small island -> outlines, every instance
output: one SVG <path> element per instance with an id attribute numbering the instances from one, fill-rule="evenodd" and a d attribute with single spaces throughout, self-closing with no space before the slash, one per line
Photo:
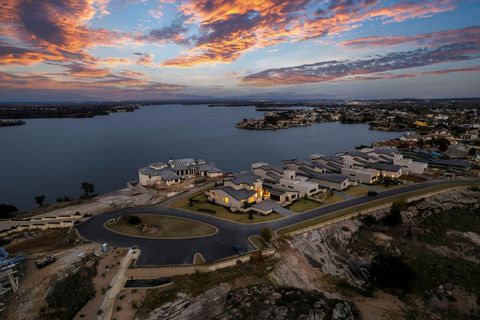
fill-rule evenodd
<path id="1" fill-rule="evenodd" d="M 0 120 L 0 127 L 4 127 L 17 126 L 25 125 L 26 124 L 25 121 L 21 120 Z"/>

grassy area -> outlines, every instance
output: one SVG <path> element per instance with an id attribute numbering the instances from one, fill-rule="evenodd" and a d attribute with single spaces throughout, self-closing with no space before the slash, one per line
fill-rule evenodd
<path id="1" fill-rule="evenodd" d="M 172 205 L 172 207 L 179 208 L 198 213 L 211 215 L 228 220 L 240 223 L 255 223 L 269 221 L 277 219 L 283 216 L 277 213 L 272 213 L 266 216 L 264 216 L 253 214 L 253 219 L 249 219 L 249 214 L 245 213 L 232 213 L 225 207 L 211 203 L 207 201 L 207 197 L 202 192 L 197 194 L 190 197 L 186 197 L 179 200 Z M 193 199 L 190 206 L 189 199 Z"/>
<path id="2" fill-rule="evenodd" d="M 216 228 L 210 225 L 191 220 L 183 219 L 170 216 L 152 215 L 133 215 L 141 219 L 141 224 L 133 225 L 128 222 L 128 216 L 124 216 L 117 224 L 108 224 L 107 228 L 117 232 L 135 236 L 166 238 L 171 237 L 187 237 L 204 236 L 212 234 L 216 232 Z"/>
<path id="3" fill-rule="evenodd" d="M 451 183 L 437 186 L 418 191 L 414 191 L 410 192 L 400 195 L 368 202 L 364 204 L 352 207 L 342 210 L 333 212 L 329 214 L 319 217 L 311 219 L 286 227 L 279 229 L 278 232 L 280 234 L 287 234 L 294 231 L 312 226 L 317 225 L 330 220 L 354 213 L 363 210 L 372 208 L 388 203 L 395 201 L 399 201 L 406 200 L 410 197 L 428 193 L 433 192 L 439 191 L 450 188 L 464 186 L 475 186 L 479 183 L 463 182 L 459 182 L 457 183 Z"/>
<path id="4" fill-rule="evenodd" d="M 334 203 L 339 202 L 343 200 L 340 196 L 336 195 L 328 195 L 326 199 L 322 202 L 324 202 L 324 205 L 329 205 Z"/>
<path id="5" fill-rule="evenodd" d="M 344 193 L 350 196 L 354 197 L 359 196 L 363 196 L 367 194 L 369 190 L 367 187 L 360 185 L 349 188 L 347 191 L 344 192 Z"/>
<path id="6" fill-rule="evenodd" d="M 323 206 L 323 204 L 319 202 L 308 199 L 303 198 L 296 201 L 290 205 L 288 207 L 289 210 L 296 212 L 303 212 L 309 210 L 310 210 Z"/>
<path id="7" fill-rule="evenodd" d="M 262 250 L 268 248 L 268 246 L 266 242 L 259 236 L 251 236 L 249 239 L 254 245 L 256 247 L 260 250 Z"/>

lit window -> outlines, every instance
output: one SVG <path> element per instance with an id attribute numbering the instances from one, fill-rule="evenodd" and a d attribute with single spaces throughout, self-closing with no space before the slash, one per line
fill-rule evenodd
<path id="1" fill-rule="evenodd" d="M 229 199 L 230 198 L 226 197 L 225 196 L 224 201 L 227 205 L 229 203 Z"/>

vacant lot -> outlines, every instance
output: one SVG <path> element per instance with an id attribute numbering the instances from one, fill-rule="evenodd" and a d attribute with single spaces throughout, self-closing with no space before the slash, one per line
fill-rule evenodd
<path id="1" fill-rule="evenodd" d="M 304 198 L 300 199 L 288 206 L 288 210 L 289 209 L 294 212 L 303 212 L 315 209 L 321 207 L 325 205 L 329 205 L 337 202 L 342 201 L 342 198 L 336 195 L 328 195 L 325 199 L 320 202 Z"/>
<path id="2" fill-rule="evenodd" d="M 124 217 L 116 224 L 108 224 L 106 227 L 114 231 L 130 235 L 137 236 L 157 238 L 182 237 L 194 237 L 210 235 L 216 233 L 216 228 L 210 225 L 191 220 L 161 215 L 133 215 Z M 140 219 L 139 223 L 131 224 L 128 219 L 132 217 L 136 217 Z"/>
<path id="3" fill-rule="evenodd" d="M 356 196 L 363 196 L 367 194 L 369 190 L 367 187 L 361 185 L 357 185 L 359 186 L 352 187 L 345 191 L 345 194 L 355 197 Z"/>
<path id="4" fill-rule="evenodd" d="M 322 206 L 323 204 L 319 202 L 308 199 L 303 198 L 295 202 L 288 207 L 291 211 L 298 212 L 303 212 L 305 211 L 314 209 Z"/>
<path id="5" fill-rule="evenodd" d="M 272 213 L 266 216 L 264 216 L 253 214 L 251 220 L 248 213 L 232 213 L 225 207 L 211 203 L 207 201 L 207 197 L 202 193 L 199 193 L 189 198 L 187 197 L 181 199 L 173 204 L 172 207 L 179 208 L 198 213 L 207 214 L 240 223 L 255 223 L 269 221 L 277 219 L 283 217 L 277 213 Z"/>

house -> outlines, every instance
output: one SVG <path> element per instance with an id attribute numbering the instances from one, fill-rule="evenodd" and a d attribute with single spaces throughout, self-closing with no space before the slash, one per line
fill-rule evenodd
<path id="1" fill-rule="evenodd" d="M 236 190 L 245 189 L 249 190 L 253 190 L 261 196 L 262 190 L 262 182 L 261 178 L 257 175 L 251 172 L 244 172 L 235 174 L 228 178 L 224 179 L 224 185 L 232 188 Z"/>
<path id="2" fill-rule="evenodd" d="M 216 167 L 214 163 L 203 160 L 197 160 L 190 158 L 178 159 L 177 160 L 171 159 L 166 163 L 159 162 L 151 164 L 139 170 L 139 182 L 141 186 L 147 187 L 151 187 L 163 185 L 167 185 L 168 186 L 179 183 L 183 180 L 189 178 L 193 178 L 197 176 L 213 178 L 219 177 L 223 175 L 222 171 Z"/>
<path id="3" fill-rule="evenodd" d="M 342 191 L 349 187 L 351 185 L 352 185 L 351 181 L 345 176 L 340 174 L 332 173 L 323 173 L 325 174 L 320 174 L 316 175 L 311 179 L 316 182 L 317 182 L 319 186 L 329 189 L 337 190 L 338 191 Z"/>
<path id="4" fill-rule="evenodd" d="M 244 208 L 246 204 L 254 204 L 257 200 L 257 194 L 255 190 L 245 189 L 234 189 L 233 187 L 224 185 L 207 191 L 207 196 L 209 201 L 228 208 L 233 212 L 237 211 Z"/>
<path id="5" fill-rule="evenodd" d="M 198 175 L 201 177 L 207 177 L 212 178 L 221 177 L 223 174 L 223 172 L 215 166 L 215 164 L 211 162 L 207 162 L 203 160 L 199 160 L 197 161 L 197 165 Z"/>
<path id="6" fill-rule="evenodd" d="M 268 182 L 268 183 L 286 188 L 288 190 L 297 192 L 300 197 L 310 196 L 318 192 L 319 188 L 317 183 L 309 181 L 306 176 L 297 176 L 296 171 L 291 169 L 287 169 L 286 167 L 265 165 L 260 166 L 256 165 L 253 170 L 255 174 L 257 174 L 262 178 L 264 182 Z"/>
<path id="7" fill-rule="evenodd" d="M 380 172 L 377 170 L 370 168 L 354 167 L 350 167 L 352 168 L 342 168 L 341 173 L 344 176 L 348 177 L 349 180 L 360 183 L 365 184 L 370 184 L 374 183 L 377 179 Z"/>
<path id="8" fill-rule="evenodd" d="M 277 202 L 281 205 L 287 204 L 299 199 L 300 197 L 298 192 L 288 188 L 266 182 L 264 182 L 264 197 L 273 200 Z"/>
<path id="9" fill-rule="evenodd" d="M 427 170 L 428 166 L 428 164 L 424 162 L 415 161 L 411 159 L 405 158 L 404 158 L 402 154 L 397 153 L 394 156 L 393 164 L 399 166 L 403 168 L 405 174 L 413 173 L 414 174 L 422 174 Z"/>
<path id="10" fill-rule="evenodd" d="M 402 174 L 402 167 L 397 165 L 393 165 L 385 163 L 376 163 L 371 166 L 371 168 L 378 170 L 383 176 L 388 177 L 395 179 L 398 179 Z"/>
<path id="11" fill-rule="evenodd" d="M 278 184 L 283 187 L 298 192 L 299 196 L 302 197 L 307 196 L 311 196 L 320 191 L 318 183 L 310 181 L 307 181 L 307 177 L 303 176 L 296 176 L 296 172 L 293 170 L 284 170 L 283 177 L 279 180 Z"/>
<path id="12" fill-rule="evenodd" d="M 176 174 L 176 171 L 169 167 L 165 164 L 160 162 L 151 164 L 139 170 L 139 181 L 142 186 L 148 186 L 150 187 L 162 184 L 171 185 L 176 184 L 181 182 L 182 178 Z"/>

